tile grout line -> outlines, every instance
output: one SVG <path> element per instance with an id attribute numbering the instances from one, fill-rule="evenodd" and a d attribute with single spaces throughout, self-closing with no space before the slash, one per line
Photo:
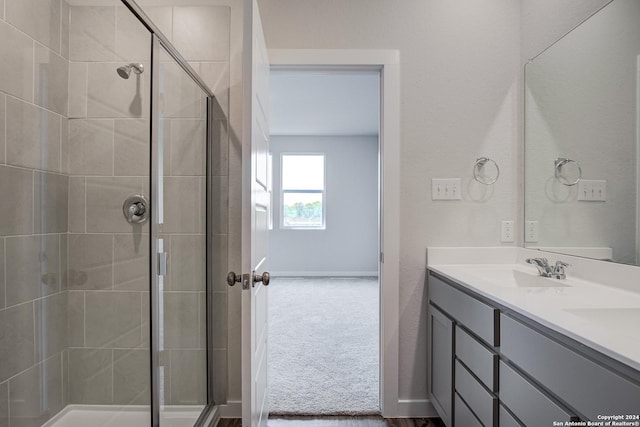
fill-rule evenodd
<path id="1" fill-rule="evenodd" d="M 60 18 L 58 23 L 59 29 L 59 46 L 60 56 L 64 56 L 62 54 L 62 52 L 63 28 L 63 2 L 66 0 L 60 0 L 59 5 L 59 18 Z"/>
<path id="2" fill-rule="evenodd" d="M 4 237 L 2 238 L 3 242 L 2 241 L 3 249 L 3 260 L 2 258 L 3 266 L 3 282 L 4 286 L 3 293 L 4 299 L 3 308 L 7 308 L 7 270 L 6 259 L 7 253 L 6 238 Z"/>
<path id="3" fill-rule="evenodd" d="M 115 233 L 109 233 L 111 236 L 112 253 L 111 254 L 112 257 L 111 262 L 111 276 L 112 274 L 111 283 L 111 288 L 110 290 L 114 292 L 116 291 L 115 280 L 115 254 L 116 238 Z"/>
<path id="4" fill-rule="evenodd" d="M 10 398 L 11 394 L 10 381 L 8 380 L 6 381 L 7 387 L 7 415 L 9 423 L 9 426 L 7 427 L 11 427 L 11 406 L 10 402 L 11 402 Z"/>
<path id="5" fill-rule="evenodd" d="M 4 146 L 4 163 L 6 166 L 7 162 L 7 121 L 6 119 L 8 114 L 7 113 L 7 98 L 6 93 L 5 95 L 3 91 L 3 109 L 4 117 L 1 118 L 4 122 L 3 136 Z"/>
<path id="6" fill-rule="evenodd" d="M 31 369 L 32 367 L 37 365 L 37 328 L 36 309 L 35 304 L 36 304 L 35 300 L 29 303 L 32 307 L 33 328 L 34 348 L 33 354 L 34 358 L 34 364 L 29 368 L 27 369 Z"/>
<path id="7" fill-rule="evenodd" d="M 86 219 L 87 213 L 87 185 L 88 187 L 87 180 L 87 176 L 82 176 L 83 181 L 83 185 L 82 183 L 83 191 L 83 199 L 84 197 L 82 213 L 83 229 L 83 233 L 87 234 L 87 217 Z"/>
<path id="8" fill-rule="evenodd" d="M 82 291 L 83 300 L 82 305 L 83 319 L 82 324 L 83 338 L 82 347 L 86 349 L 86 310 L 86 291 Z"/>
<path id="9" fill-rule="evenodd" d="M 114 375 L 115 367 L 115 351 L 112 347 L 111 352 L 111 404 L 115 403 L 114 402 L 115 392 L 115 383 L 114 385 L 115 377 L 115 373 Z"/>
<path id="10" fill-rule="evenodd" d="M 35 207 L 36 199 L 35 195 L 36 191 L 35 192 L 36 180 L 36 171 L 37 170 L 33 169 L 31 175 L 32 183 L 32 187 L 31 189 L 32 193 L 31 202 L 32 202 L 30 215 L 31 213 L 31 231 L 30 235 L 34 235 L 35 233 Z"/>

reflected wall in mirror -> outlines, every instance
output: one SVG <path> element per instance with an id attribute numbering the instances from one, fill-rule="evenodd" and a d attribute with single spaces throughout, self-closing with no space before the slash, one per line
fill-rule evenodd
<path id="1" fill-rule="evenodd" d="M 640 120 L 640 2 L 636 0 L 614 0 L 530 62 L 525 71 L 525 246 L 557 252 L 591 257 L 629 264 L 639 264 L 640 187 L 639 174 Z"/>

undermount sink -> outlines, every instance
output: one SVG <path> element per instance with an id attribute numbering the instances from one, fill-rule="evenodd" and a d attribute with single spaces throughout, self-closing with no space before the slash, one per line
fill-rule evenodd
<path id="1" fill-rule="evenodd" d="M 486 282 L 490 282 L 494 286 L 503 287 L 526 288 L 547 288 L 570 287 L 564 280 L 542 277 L 536 274 L 521 271 L 506 267 L 504 268 L 490 268 L 462 267 L 467 275 L 472 275 Z"/>

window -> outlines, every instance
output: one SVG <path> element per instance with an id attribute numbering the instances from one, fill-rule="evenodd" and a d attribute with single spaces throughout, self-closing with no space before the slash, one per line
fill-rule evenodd
<path id="1" fill-rule="evenodd" d="M 281 227 L 286 228 L 317 229 L 325 229 L 325 211 L 324 196 L 325 188 L 324 165 L 324 154 L 283 154 L 281 158 Z"/>

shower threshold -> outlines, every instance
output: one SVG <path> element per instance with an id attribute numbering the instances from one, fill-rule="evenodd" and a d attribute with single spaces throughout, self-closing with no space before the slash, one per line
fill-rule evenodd
<path id="1" fill-rule="evenodd" d="M 69 405 L 41 427 L 132 427 L 149 426 L 151 422 L 149 406 L 139 405 L 122 406 L 118 405 Z M 204 408 L 203 404 L 192 406 L 166 406 L 161 409 L 161 427 L 192 427 Z"/>

